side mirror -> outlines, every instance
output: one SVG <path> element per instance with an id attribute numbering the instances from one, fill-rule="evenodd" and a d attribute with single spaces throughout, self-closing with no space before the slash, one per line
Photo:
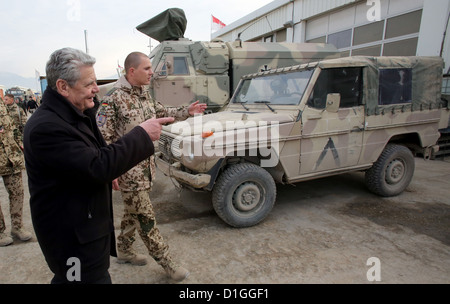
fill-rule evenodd
<path id="1" fill-rule="evenodd" d="M 166 61 L 167 73 L 168 75 L 172 75 L 173 73 L 173 65 L 171 61 Z"/>
<path id="2" fill-rule="evenodd" d="M 340 93 L 331 93 L 327 95 L 326 104 L 326 109 L 328 112 L 337 113 L 339 109 L 341 97 Z"/>

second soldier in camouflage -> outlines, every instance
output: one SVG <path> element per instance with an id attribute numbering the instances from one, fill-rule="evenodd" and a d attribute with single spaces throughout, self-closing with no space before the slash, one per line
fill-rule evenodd
<path id="1" fill-rule="evenodd" d="M 156 101 L 151 97 L 147 87 L 153 74 L 150 60 L 144 53 L 134 52 L 127 56 L 125 63 L 126 75 L 121 77 L 114 86 L 106 95 L 103 100 L 97 116 L 97 123 L 105 139 L 109 143 L 114 142 L 144 121 L 151 118 L 174 117 L 178 120 L 183 120 L 194 114 L 202 114 L 207 106 L 196 102 L 187 107 L 168 108 Z M 174 263 L 169 254 L 169 247 L 161 235 L 156 225 L 155 214 L 150 200 L 149 193 L 151 189 L 152 179 L 155 175 L 155 165 L 153 157 L 142 162 L 118 178 L 118 185 L 113 183 L 116 190 L 120 189 L 124 205 L 124 213 L 121 223 L 121 232 L 118 238 L 118 263 L 124 263 L 128 262 L 137 265 L 146 265 L 145 256 L 135 253 L 132 247 L 135 237 L 136 228 L 150 255 L 158 264 L 162 266 L 171 278 L 178 281 L 187 277 L 189 273 L 186 269 Z"/>

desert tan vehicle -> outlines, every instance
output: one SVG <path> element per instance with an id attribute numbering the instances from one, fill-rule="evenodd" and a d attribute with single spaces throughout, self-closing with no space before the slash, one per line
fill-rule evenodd
<path id="1" fill-rule="evenodd" d="M 368 189 L 381 196 L 394 196 L 400 194 L 409 184 L 413 176 L 415 164 L 414 157 L 419 155 L 427 159 L 438 150 L 439 129 L 447 128 L 450 114 L 448 102 L 441 98 L 443 60 L 439 57 L 348 57 L 294 66 L 247 75 L 242 78 L 229 104 L 220 112 L 196 117 L 164 127 L 159 143 L 160 152 L 156 155 L 158 168 L 184 186 L 196 191 L 212 191 L 212 205 L 218 215 L 231 226 L 244 227 L 255 225 L 264 219 L 272 208 L 276 199 L 276 183 L 289 184 L 354 171 L 365 171 L 365 178 Z"/>

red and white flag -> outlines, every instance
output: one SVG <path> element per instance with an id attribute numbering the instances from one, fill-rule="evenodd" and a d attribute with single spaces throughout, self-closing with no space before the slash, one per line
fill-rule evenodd
<path id="1" fill-rule="evenodd" d="M 212 31 L 214 32 L 226 26 L 226 24 L 225 24 L 217 18 L 213 16 L 212 17 Z"/>

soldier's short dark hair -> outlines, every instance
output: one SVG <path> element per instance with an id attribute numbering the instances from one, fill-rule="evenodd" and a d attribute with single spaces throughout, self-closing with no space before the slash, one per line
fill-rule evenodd
<path id="1" fill-rule="evenodd" d="M 129 69 L 132 68 L 137 68 L 141 62 L 142 57 L 147 57 L 148 59 L 148 56 L 141 52 L 131 52 L 126 58 L 124 63 L 125 67 L 125 72 L 128 73 Z"/>

